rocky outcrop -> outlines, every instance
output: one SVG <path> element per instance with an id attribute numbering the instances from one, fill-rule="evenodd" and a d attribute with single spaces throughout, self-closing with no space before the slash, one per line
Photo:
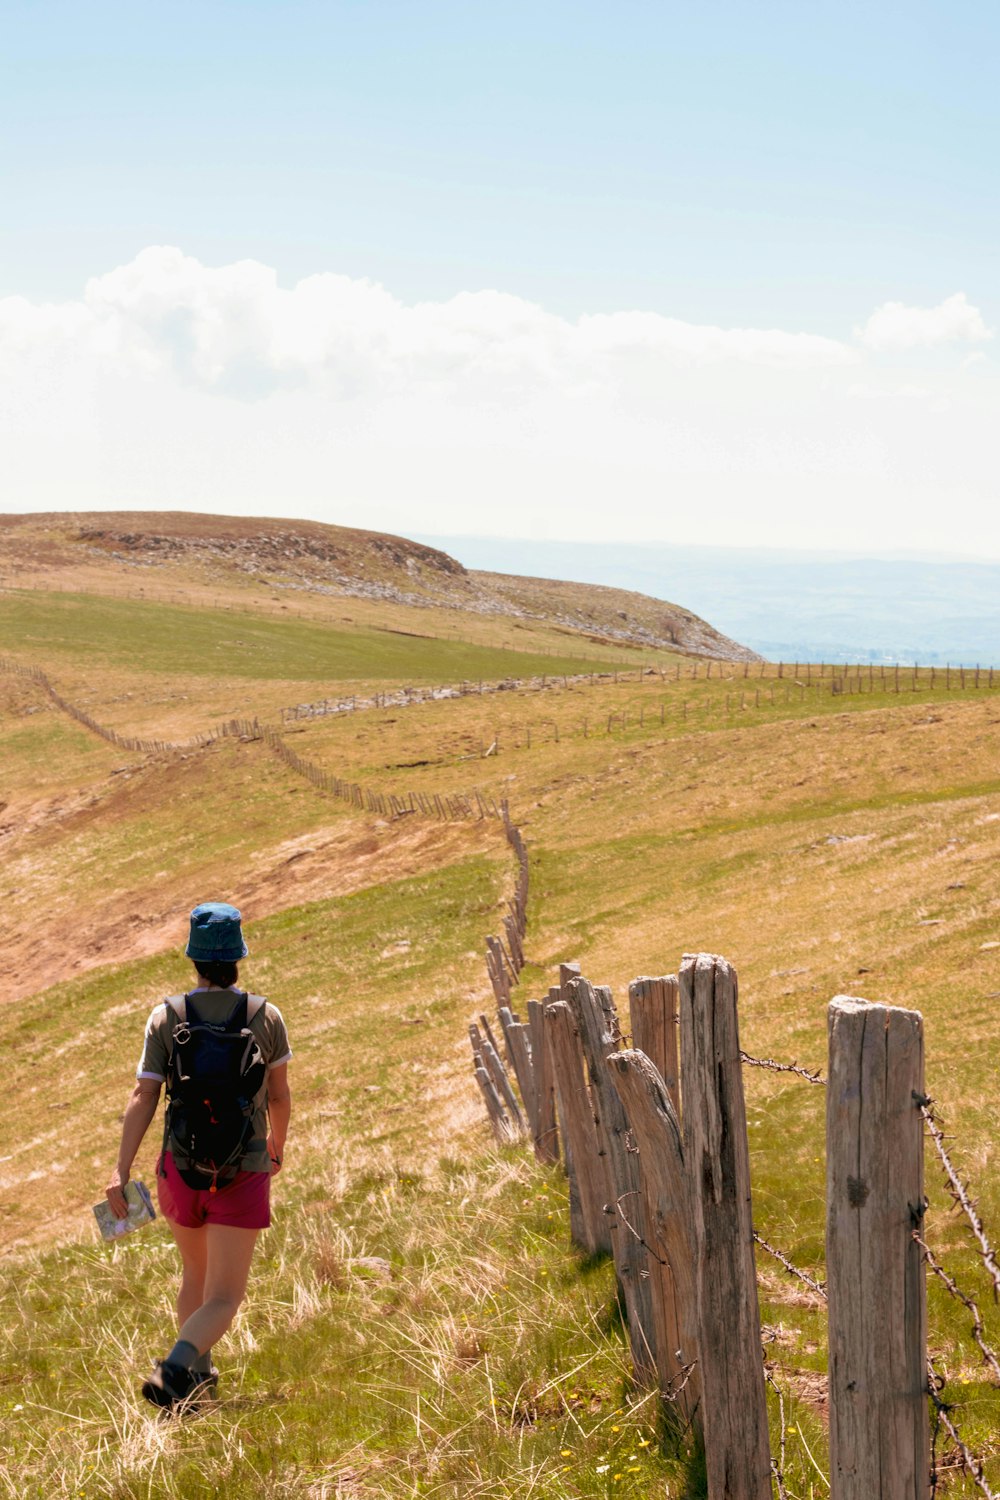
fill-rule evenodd
<path id="1" fill-rule="evenodd" d="M 261 583 L 270 589 L 362 599 L 544 623 L 589 642 L 676 649 L 687 654 L 727 660 L 757 659 L 753 652 L 726 637 L 684 607 L 627 591 L 600 586 L 471 571 L 445 552 L 401 537 L 313 522 L 198 515 L 184 512 L 110 512 L 0 517 L 0 571 L 16 576 L 39 568 L 58 571 L 82 564 L 132 569 L 183 570 L 188 581 L 199 576 L 208 584 L 223 584 L 234 575 Z"/>

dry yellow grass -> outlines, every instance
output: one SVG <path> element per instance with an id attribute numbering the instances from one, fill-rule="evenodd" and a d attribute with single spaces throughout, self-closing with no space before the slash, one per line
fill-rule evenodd
<path id="1" fill-rule="evenodd" d="M 87 1316 L 136 1290 L 127 1255 L 109 1264 L 82 1246 L 70 1219 L 97 1195 L 121 1106 L 82 1066 L 97 1037 L 124 1091 L 144 1007 L 177 981 L 184 908 L 208 892 L 245 901 L 256 946 L 250 980 L 273 990 L 294 1025 L 297 1152 L 281 1189 L 297 1215 L 284 1225 L 229 1358 L 280 1393 L 281 1458 L 251 1433 L 253 1404 L 219 1414 L 205 1430 L 213 1482 L 258 1495 L 625 1495 L 683 1481 L 628 1388 L 602 1267 L 582 1272 L 568 1248 L 562 1186 L 516 1153 L 492 1153 L 468 1068 L 463 1024 L 487 999 L 480 940 L 496 923 L 510 863 L 496 828 L 375 819 L 321 797 L 256 743 L 146 760 L 121 755 L 66 721 L 23 685 L 0 678 L 0 735 L 9 772 L 3 917 L 22 957 L 7 978 L 26 1003 L 0 1015 L 13 1084 L 4 1097 L 3 1231 L 7 1244 L 67 1239 L 59 1261 L 20 1248 L 13 1257 L 24 1320 L 11 1325 L 31 1350 L 31 1428 L 8 1400 L 1 1414 L 46 1493 L 179 1494 L 198 1442 L 138 1419 L 115 1361 L 142 1359 L 156 1320 L 143 1314 L 141 1338 L 115 1313 L 100 1351 L 104 1406 L 88 1406 L 78 1362 L 61 1383 L 38 1353 L 39 1328 L 74 1348 Z M 723 951 L 740 970 L 743 1041 L 752 1051 L 824 1064 L 826 1002 L 838 990 L 924 1009 L 929 1078 L 991 1225 L 1000 1224 L 993 1069 L 1000 984 L 1000 712 L 991 693 L 796 700 L 725 713 L 727 683 L 603 683 L 380 710 L 296 725 L 289 742 L 331 770 L 391 790 L 481 786 L 509 797 L 532 853 L 526 996 L 541 992 L 558 960 L 574 957 L 621 996 L 631 976 L 674 969 L 683 950 Z M 754 1073 L 747 1088 L 758 1226 L 803 1264 L 822 1269 L 823 1171 L 821 1092 Z M 63 660 L 65 682 L 104 723 L 173 735 L 215 721 L 219 701 L 269 717 L 316 686 L 281 676 L 217 681 L 164 674 L 141 707 L 135 672 Z M 822 1465 L 823 1314 L 773 1267 L 761 1264 L 764 1315 L 804 1439 Z M 933 1292 L 931 1326 L 977 1449 L 988 1453 L 997 1429 L 998 1397 L 981 1378 L 964 1322 Z M 931 1231 L 973 1285 L 976 1272 L 959 1224 L 944 1215 L 933 1171 Z M 71 1411 L 61 1466 L 45 1459 L 46 1407 Z M 34 962 L 29 939 L 37 910 L 52 910 L 54 936 Z M 321 1371 L 349 1409 L 324 1430 Z M 385 1286 L 358 1271 L 360 1260 L 386 1255 L 396 1270 Z M 815 1473 L 799 1447 L 790 1460 L 801 1495 Z M 52 1225 L 42 1218 L 54 1174 L 65 1209 Z M 82 1120 L 95 1123 L 87 1147 L 64 1144 Z M 150 1276 L 167 1252 L 153 1241 L 141 1264 Z M 61 1273 L 74 1288 L 72 1309 L 53 1290 Z M 377 1421 L 355 1404 L 358 1379 Z M 66 1089 L 50 1099 L 52 1062 Z M 980 1295 L 993 1339 L 999 1320 Z"/>

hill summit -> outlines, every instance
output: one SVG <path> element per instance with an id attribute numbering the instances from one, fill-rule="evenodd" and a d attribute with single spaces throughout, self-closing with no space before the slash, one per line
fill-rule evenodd
<path id="1" fill-rule="evenodd" d="M 444 551 L 397 536 L 310 521 L 220 516 L 194 513 L 113 511 L 0 516 L 0 577 L 14 586 L 40 582 L 86 589 L 106 579 L 145 573 L 168 586 L 179 580 L 215 589 L 247 586 L 368 600 L 541 622 L 594 642 L 674 649 L 687 654 L 734 661 L 755 660 L 756 654 L 725 636 L 687 608 L 624 589 L 468 569 Z"/>

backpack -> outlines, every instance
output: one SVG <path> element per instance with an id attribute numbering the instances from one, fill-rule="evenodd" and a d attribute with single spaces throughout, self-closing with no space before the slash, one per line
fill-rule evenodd
<path id="1" fill-rule="evenodd" d="M 250 1004 L 247 992 L 240 993 L 226 1021 L 214 1024 L 203 1019 L 193 994 L 169 999 L 175 1018 L 167 1080 L 167 1102 L 164 1132 L 164 1152 L 172 1145 L 179 1175 L 188 1186 L 213 1191 L 235 1178 L 253 1135 L 254 1099 L 264 1085 L 267 1069 L 256 1037 L 249 1028 Z M 255 996 L 254 1015 L 267 1003 Z"/>

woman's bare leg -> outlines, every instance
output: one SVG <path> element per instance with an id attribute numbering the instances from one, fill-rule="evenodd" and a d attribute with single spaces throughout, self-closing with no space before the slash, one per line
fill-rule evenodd
<path id="1" fill-rule="evenodd" d="M 230 1327 L 246 1292 L 250 1267 L 258 1230 L 209 1223 L 199 1230 L 186 1232 L 205 1236 L 206 1259 L 202 1303 L 187 1316 L 180 1329 L 179 1339 L 191 1344 L 202 1354 L 218 1341 Z"/>
<path id="2" fill-rule="evenodd" d="M 177 1299 L 178 1328 L 182 1328 L 186 1321 L 204 1302 L 204 1287 L 207 1264 L 207 1235 L 205 1226 L 194 1228 L 182 1226 L 168 1219 L 170 1229 L 180 1252 L 182 1261 L 182 1277 Z"/>

